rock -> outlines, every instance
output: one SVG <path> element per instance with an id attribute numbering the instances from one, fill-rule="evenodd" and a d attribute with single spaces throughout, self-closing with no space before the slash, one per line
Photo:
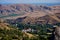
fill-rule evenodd
<path id="1" fill-rule="evenodd" d="M 56 27 L 55 32 L 55 40 L 60 40 L 60 27 Z"/>

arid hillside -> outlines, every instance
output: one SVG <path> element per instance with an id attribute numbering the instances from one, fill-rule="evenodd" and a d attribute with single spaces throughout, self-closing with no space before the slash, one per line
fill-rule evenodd
<path id="1" fill-rule="evenodd" d="M 32 17 L 32 14 L 35 18 L 36 14 L 38 16 L 42 16 L 46 15 L 46 12 L 45 11 L 51 12 L 50 11 L 53 13 L 57 13 L 60 12 L 59 8 L 60 9 L 59 7 L 60 7 L 60 6 L 51 6 L 40 5 L 36 5 L 28 4 L 30 5 L 26 4 L 16 4 L 12 5 L 14 4 L 10 5 L 1 5 L 0 3 L 0 19 L 1 17 L 5 17 L 18 16 L 22 16 L 23 14 L 23 16 L 28 14 L 30 16 L 31 15 Z"/>
<path id="2" fill-rule="evenodd" d="M 0 18 L 2 18 L 6 19 L 10 21 L 19 22 L 31 24 L 39 23 L 43 22 L 44 23 L 51 23 L 52 24 L 60 22 L 60 6 L 59 5 L 53 6 L 37 5 L 27 4 L 13 4 L 11 5 L 0 5 Z"/>

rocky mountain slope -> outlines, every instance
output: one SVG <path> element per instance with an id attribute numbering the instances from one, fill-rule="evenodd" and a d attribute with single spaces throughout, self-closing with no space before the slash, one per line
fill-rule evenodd
<path id="1" fill-rule="evenodd" d="M 1 5 L 0 3 L 0 17 L 4 17 L 15 16 L 20 16 L 26 14 L 24 15 L 29 14 L 29 16 L 32 15 L 30 16 L 34 15 L 35 18 L 36 14 L 38 16 L 44 16 L 46 13 L 43 11 L 47 10 L 57 13 L 59 10 L 60 12 L 59 7 L 60 6 L 56 7 L 58 6 L 47 7 L 49 6 L 39 5 L 34 5 L 28 4 L 30 5 L 26 4 L 20 4 L 8 5 Z"/>
<path id="2" fill-rule="evenodd" d="M 11 4 L 13 5 L 0 5 L 0 18 L 2 18 L 12 20 L 15 22 L 29 23 L 33 23 L 31 24 L 35 23 L 33 24 L 38 23 L 42 23 L 40 22 L 47 23 L 53 23 L 51 24 L 55 23 L 60 22 L 60 15 L 59 17 L 60 13 L 60 6 L 48 6 L 42 5 L 38 5 L 24 4 L 13 4 L 15 5 Z"/>

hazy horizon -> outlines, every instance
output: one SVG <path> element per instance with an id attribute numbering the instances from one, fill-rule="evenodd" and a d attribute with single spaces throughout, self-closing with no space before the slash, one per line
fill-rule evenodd
<path id="1" fill-rule="evenodd" d="M 30 4 L 37 3 L 35 4 L 42 3 L 49 3 L 53 4 L 60 3 L 60 0 L 0 0 L 0 4 Z"/>

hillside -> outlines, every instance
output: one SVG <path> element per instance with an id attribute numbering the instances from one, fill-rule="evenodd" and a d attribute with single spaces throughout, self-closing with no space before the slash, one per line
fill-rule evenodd
<path id="1" fill-rule="evenodd" d="M 47 23 L 54 24 L 60 22 L 60 15 L 59 17 L 60 13 L 60 6 L 59 5 L 53 6 L 48 6 L 42 5 L 38 5 L 24 4 L 17 4 L 5 5 L 1 5 L 0 3 L 0 18 L 3 18 L 5 20 L 6 19 L 8 21 L 13 22 L 11 21 L 16 22 L 20 22 L 25 23 L 29 24 L 27 23 L 34 24 L 36 23 L 39 24 L 41 23 L 42 20 L 43 23 Z M 32 20 L 32 21 L 31 22 L 31 20 Z"/>
<path id="2" fill-rule="evenodd" d="M 49 38 L 52 40 L 50 37 L 53 37 L 51 35 L 54 33 L 51 31 L 55 30 L 53 28 L 54 25 L 60 25 L 60 6 L 52 6 L 38 5 L 32 5 L 28 4 L 30 5 L 26 4 L 14 4 L 12 5 L 0 5 L 0 40 L 49 40 Z M 24 29 L 24 33 L 23 31 Z M 30 29 L 31 29 L 31 30 L 30 31 Z M 25 33 L 25 31 L 26 31 L 26 32 Z M 49 35 L 49 33 L 50 33 L 50 34 Z"/>
<path id="3" fill-rule="evenodd" d="M 0 20 L 0 40 L 24 40 L 22 39 L 27 40 L 27 39 L 30 40 L 32 36 L 33 39 L 35 39 L 36 36 L 29 33 L 25 33 L 20 30 L 19 29 L 19 28 L 11 25 L 7 23 L 1 22 Z"/>
<path id="4" fill-rule="evenodd" d="M 47 11 L 51 12 L 50 11 L 53 13 L 60 13 L 57 11 L 60 11 L 59 8 L 59 6 L 49 6 L 41 5 L 37 5 L 25 4 L 18 4 L 6 5 L 1 5 L 0 3 L 0 18 L 13 17 L 14 19 L 14 16 L 18 16 L 16 17 L 21 16 L 26 16 L 24 15 L 28 16 L 32 16 L 33 14 L 34 17 L 38 17 L 36 16 L 41 17 L 47 14 L 46 13 L 45 11 L 49 10 Z"/>

